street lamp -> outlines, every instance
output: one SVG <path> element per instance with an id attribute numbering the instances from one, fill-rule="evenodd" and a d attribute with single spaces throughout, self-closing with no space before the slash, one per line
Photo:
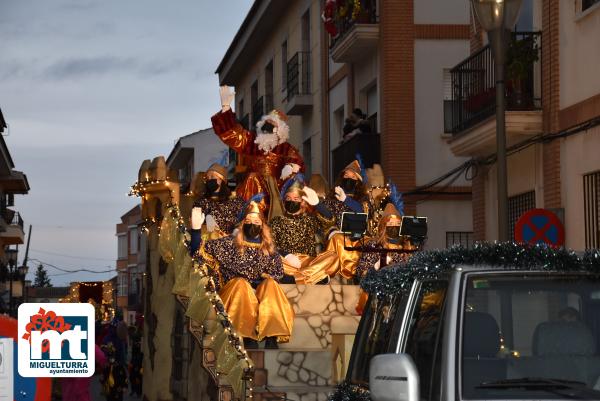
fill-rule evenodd
<path id="1" fill-rule="evenodd" d="M 471 0 L 474 12 L 483 29 L 487 31 L 489 41 L 493 51 L 495 64 L 496 94 L 496 126 L 497 160 L 498 226 L 499 241 L 508 241 L 509 237 L 508 228 L 508 202 L 505 118 L 505 66 L 508 41 L 510 33 L 518 17 L 521 6 L 522 0 Z"/>
<path id="2" fill-rule="evenodd" d="M 10 249 L 5 249 L 5 253 L 7 262 L 9 269 L 9 315 L 12 316 L 13 314 L 13 289 L 14 269 L 17 263 L 18 251 L 17 249 L 12 249 L 8 248 Z"/>
<path id="3" fill-rule="evenodd" d="M 26 276 L 28 272 L 28 267 L 27 265 L 23 265 L 18 267 L 18 272 L 21 279 L 22 287 L 22 296 L 21 303 L 27 302 L 26 301 L 26 291 L 25 282 Z"/>

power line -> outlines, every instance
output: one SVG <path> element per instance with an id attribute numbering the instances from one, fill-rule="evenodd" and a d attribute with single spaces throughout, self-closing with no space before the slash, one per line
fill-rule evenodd
<path id="1" fill-rule="evenodd" d="M 58 256 L 75 259 L 86 260 L 107 261 L 114 261 L 114 259 L 101 258 L 89 257 L 78 256 L 59 253 L 48 251 L 36 249 L 33 249 L 32 247 L 31 251 L 34 252 L 47 254 L 51 255 Z"/>
<path id="2" fill-rule="evenodd" d="M 117 269 L 110 267 L 112 266 L 104 266 L 112 269 L 110 270 L 92 270 L 84 268 L 72 270 L 62 268 L 46 262 L 39 260 L 40 259 L 31 258 L 30 260 L 38 262 L 41 264 L 55 269 L 68 274 L 73 273 L 77 273 L 84 272 L 97 274 L 113 272 L 117 271 L 115 270 Z"/>

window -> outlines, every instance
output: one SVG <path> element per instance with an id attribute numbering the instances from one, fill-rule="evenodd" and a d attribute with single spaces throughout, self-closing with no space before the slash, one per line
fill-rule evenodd
<path id="1" fill-rule="evenodd" d="M 449 68 L 443 68 L 443 96 L 444 118 L 444 133 L 452 133 L 453 129 L 452 112 L 452 75 Z"/>
<path id="2" fill-rule="evenodd" d="M 434 281 L 432 282 L 423 282 L 418 304 L 412 317 L 408 334 L 405 352 L 411 355 L 417 367 L 419 374 L 421 400 L 439 400 L 441 391 L 441 361 L 444 302 L 448 285 L 448 281 Z"/>
<path id="3" fill-rule="evenodd" d="M 303 53 L 310 51 L 310 8 L 301 16 L 301 36 L 302 42 L 301 44 Z"/>
<path id="4" fill-rule="evenodd" d="M 508 400 L 513 399 L 557 399 L 576 398 L 599 399 L 600 391 L 592 391 L 600 374 L 600 358 L 596 354 L 600 341 L 600 306 L 597 300 L 600 276 L 596 275 L 528 272 L 509 274 L 471 274 L 465 282 L 465 304 L 459 309 L 463 311 L 462 322 L 462 359 L 461 373 L 462 399 Z M 543 383 L 544 379 L 558 379 L 574 381 L 572 385 L 561 388 Z M 525 382 L 513 386 L 501 385 L 508 380 Z"/>
<path id="5" fill-rule="evenodd" d="M 127 237 L 126 233 L 121 233 L 123 234 L 119 234 L 117 238 L 118 242 L 118 259 L 126 259 L 128 255 L 127 242 Z"/>
<path id="6" fill-rule="evenodd" d="M 452 232 L 446 232 L 446 248 L 449 248 L 455 245 L 459 245 L 465 248 L 469 249 L 473 247 L 474 243 L 473 232 L 450 231 Z"/>
<path id="7" fill-rule="evenodd" d="M 126 272 L 119 272 L 117 278 L 117 296 L 127 296 L 128 294 L 128 276 Z"/>
<path id="8" fill-rule="evenodd" d="M 311 174 L 312 158 L 312 151 L 311 138 L 308 138 L 307 140 L 303 142 L 303 158 L 305 166 L 305 176 L 309 178 L 310 178 Z"/>
<path id="9" fill-rule="evenodd" d="M 287 40 L 282 43 L 281 48 L 281 59 L 282 81 L 281 83 L 282 89 L 283 92 L 287 87 L 287 73 L 288 51 L 288 47 Z"/>
<path id="10" fill-rule="evenodd" d="M 509 232 L 510 240 L 514 242 L 514 231 L 516 223 L 521 216 L 526 212 L 536 207 L 535 196 L 535 191 L 531 191 L 526 193 L 510 197 L 509 197 L 508 201 L 509 223 Z"/>
<path id="11" fill-rule="evenodd" d="M 272 59 L 268 64 L 265 69 L 265 112 L 267 113 L 274 109 L 273 88 L 274 84 L 273 71 L 273 64 Z"/>
<path id="12" fill-rule="evenodd" d="M 331 143 L 331 147 L 334 148 L 338 145 L 336 144 L 341 141 L 344 122 L 344 106 L 342 106 L 333 112 L 333 134 Z"/>
<path id="13" fill-rule="evenodd" d="M 252 120 L 249 124 L 254 125 L 258 122 L 258 119 L 256 119 L 256 109 L 258 98 L 258 81 L 256 81 L 252 84 L 251 89 L 251 102 L 250 106 L 252 109 Z M 262 117 L 262 112 L 261 115 Z"/>
<path id="14" fill-rule="evenodd" d="M 600 171 L 595 173 L 584 175 L 584 208 L 585 230 L 585 244 L 586 248 L 600 248 Z"/>
<path id="15" fill-rule="evenodd" d="M 238 103 L 237 114 L 238 119 L 240 120 L 243 118 L 244 114 L 244 99 L 240 99 Z"/>
<path id="16" fill-rule="evenodd" d="M 394 330 L 397 330 L 401 325 L 404 311 L 406 307 L 407 295 L 400 293 L 380 299 L 374 300 L 370 298 L 364 310 L 356 337 L 351 358 L 349 365 L 349 374 L 350 380 L 353 384 L 368 385 L 369 379 L 369 363 L 372 357 L 380 354 L 396 352 L 398 333 L 394 334 Z"/>
<path id="17" fill-rule="evenodd" d="M 600 0 L 582 0 L 582 11 L 584 11 L 589 8 L 593 6 L 595 4 L 600 3 Z"/>
<path id="18" fill-rule="evenodd" d="M 133 254 L 131 255 L 137 254 L 138 250 L 139 238 L 139 232 L 137 228 L 131 228 L 129 231 L 129 254 Z"/>
<path id="19" fill-rule="evenodd" d="M 533 32 L 534 30 L 533 22 L 534 8 L 534 0 L 523 0 L 521 6 L 518 19 L 516 23 L 514 31 L 519 32 Z"/>

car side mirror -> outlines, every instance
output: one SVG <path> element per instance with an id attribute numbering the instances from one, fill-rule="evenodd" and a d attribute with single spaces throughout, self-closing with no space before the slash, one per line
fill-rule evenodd
<path id="1" fill-rule="evenodd" d="M 419 401 L 419 376 L 417 368 L 411 357 L 407 354 L 382 354 L 372 358 L 370 363 L 369 386 L 371 398 L 375 401 Z"/>

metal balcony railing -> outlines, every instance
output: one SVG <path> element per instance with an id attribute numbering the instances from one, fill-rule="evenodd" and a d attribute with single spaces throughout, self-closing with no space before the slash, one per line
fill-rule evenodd
<path id="1" fill-rule="evenodd" d="M 444 109 L 445 115 L 445 132 L 455 134 L 459 133 L 494 115 L 496 107 L 495 74 L 493 52 L 488 44 L 450 70 L 451 77 L 452 97 L 450 101 L 445 101 Z M 506 107 L 507 111 L 522 110 L 536 110 L 541 108 L 541 98 L 536 95 L 536 89 L 539 85 L 540 74 L 534 71 L 540 54 L 540 34 L 532 32 L 514 32 L 509 47 L 505 71 Z"/>
<path id="2" fill-rule="evenodd" d="M 376 163 L 381 163 L 380 134 L 357 134 L 347 141 L 332 150 L 332 171 L 334 180 L 345 167 L 355 159 L 357 154 L 360 154 L 365 167 L 371 167 Z"/>
<path id="3" fill-rule="evenodd" d="M 311 70 L 310 66 L 311 62 L 310 52 L 306 51 L 302 52 L 298 52 L 287 62 L 287 101 L 298 95 L 307 95 L 311 93 Z"/>
<path id="4" fill-rule="evenodd" d="M 265 113 L 264 112 L 264 98 L 261 96 L 255 103 L 253 106 L 252 111 L 252 124 L 256 124 L 262 117 Z"/>
<path id="5" fill-rule="evenodd" d="M 353 11 L 351 8 L 347 8 L 345 15 L 336 21 L 336 25 L 338 33 L 336 37 L 331 39 L 330 46 L 332 48 L 343 39 L 350 30 L 357 24 L 375 24 L 379 22 L 379 17 L 377 7 L 377 0 L 360 0 L 361 10 L 354 16 L 357 18 L 353 18 Z"/>

